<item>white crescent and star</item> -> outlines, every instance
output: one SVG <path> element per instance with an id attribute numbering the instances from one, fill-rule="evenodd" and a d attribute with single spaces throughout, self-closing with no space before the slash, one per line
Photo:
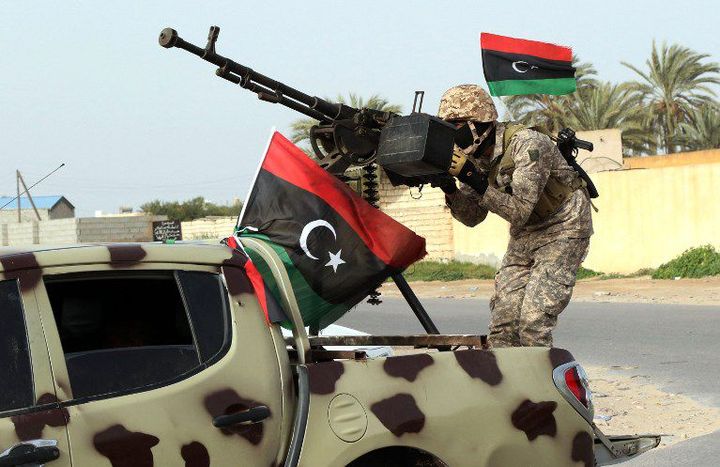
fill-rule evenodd
<path id="1" fill-rule="evenodd" d="M 337 240 L 337 235 L 333 226 L 328 222 L 322 219 L 317 219 L 306 224 L 303 229 L 300 236 L 299 242 L 302 250 L 306 256 L 313 260 L 319 260 L 319 258 L 311 253 L 307 244 L 308 236 L 314 229 L 324 227 L 331 231 L 335 240 Z M 343 250 L 341 249 L 335 253 L 328 251 L 329 257 L 329 261 L 324 265 L 333 268 L 334 273 L 337 273 L 338 266 L 346 263 L 340 256 Z"/>
<path id="2" fill-rule="evenodd" d="M 514 61 L 511 66 L 516 72 L 521 73 L 526 73 L 531 70 L 534 69 L 538 69 L 538 67 L 533 65 L 531 65 L 527 62 L 525 61 Z"/>

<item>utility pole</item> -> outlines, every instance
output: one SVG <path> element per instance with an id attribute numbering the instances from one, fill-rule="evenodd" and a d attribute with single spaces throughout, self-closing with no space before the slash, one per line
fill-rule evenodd
<path id="1" fill-rule="evenodd" d="M 16 200 L 17 202 L 18 222 L 21 222 L 21 199 L 20 184 L 22 183 L 24 189 L 24 193 L 26 193 L 38 219 L 40 221 L 40 216 L 29 192 L 29 189 L 31 189 L 49 177 L 63 167 L 64 167 L 65 163 L 63 163 L 29 187 L 27 187 L 18 169 L 16 172 L 17 196 L 13 199 L 10 200 L 0 207 L 0 211 Z"/>
<path id="2" fill-rule="evenodd" d="M 19 170 L 16 170 L 16 174 L 17 196 L 17 220 L 19 224 L 21 221 L 21 210 L 20 201 L 21 203 L 20 194 L 20 185 Z"/>
<path id="3" fill-rule="evenodd" d="M 25 183 L 23 178 L 18 169 L 17 171 L 17 176 L 24 189 L 24 193 L 26 193 L 28 197 L 30 203 L 35 213 L 38 220 L 39 222 L 41 219 L 41 217 L 35 205 L 31 195 L 27 186 Z M 20 200 L 18 200 L 18 206 L 20 206 Z"/>

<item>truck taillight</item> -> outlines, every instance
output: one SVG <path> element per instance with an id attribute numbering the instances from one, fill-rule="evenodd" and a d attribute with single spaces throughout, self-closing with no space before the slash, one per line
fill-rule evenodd
<path id="1" fill-rule="evenodd" d="M 592 394 L 589 387 L 587 376 L 584 369 L 575 361 L 563 364 L 554 369 L 553 374 L 553 379 L 557 388 L 565 398 L 588 422 L 592 423 L 594 412 L 592 401 Z"/>
<path id="2" fill-rule="evenodd" d="M 565 371 L 565 382 L 568 388 L 575 398 L 587 408 L 589 408 L 588 394 L 588 390 L 586 386 L 587 382 L 582 380 L 577 365 L 573 367 L 569 368 Z"/>

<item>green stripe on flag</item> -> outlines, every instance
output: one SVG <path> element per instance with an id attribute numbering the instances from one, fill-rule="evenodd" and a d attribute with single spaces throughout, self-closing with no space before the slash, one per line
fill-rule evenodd
<path id="1" fill-rule="evenodd" d="M 285 248 L 273 243 L 266 235 L 241 233 L 240 237 L 248 237 L 260 240 L 275 251 L 283 263 L 287 272 L 305 324 L 308 325 L 315 322 L 334 322 L 347 311 L 348 307 L 343 304 L 333 304 L 326 301 L 317 295 L 300 272 L 294 265 Z M 280 305 L 282 305 L 280 290 L 268 265 L 259 254 L 250 248 L 245 248 L 264 280 L 268 288 Z M 288 329 L 292 329 L 292 325 L 288 320 L 279 324 Z"/>
<path id="2" fill-rule="evenodd" d="M 554 79 L 524 80 L 509 80 L 488 82 L 489 89 L 492 96 L 524 95 L 529 94 L 544 94 L 559 95 L 568 94 L 576 91 L 576 78 L 556 78 Z"/>

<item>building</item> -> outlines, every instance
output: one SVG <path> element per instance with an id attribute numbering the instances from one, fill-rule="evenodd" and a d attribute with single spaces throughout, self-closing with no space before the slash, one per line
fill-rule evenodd
<path id="1" fill-rule="evenodd" d="M 75 207 L 64 196 L 58 195 L 52 195 L 48 196 L 33 196 L 32 198 L 41 220 L 50 220 L 70 218 L 75 217 Z M 18 200 L 13 200 L 14 197 L 0 196 L 0 205 L 4 207 L 0 211 L 0 224 L 7 223 L 17 222 L 18 218 L 17 210 L 18 208 Z M 20 206 L 21 220 L 24 222 L 38 220 L 28 197 L 20 197 Z M 8 206 L 4 206 L 7 202 Z"/>

